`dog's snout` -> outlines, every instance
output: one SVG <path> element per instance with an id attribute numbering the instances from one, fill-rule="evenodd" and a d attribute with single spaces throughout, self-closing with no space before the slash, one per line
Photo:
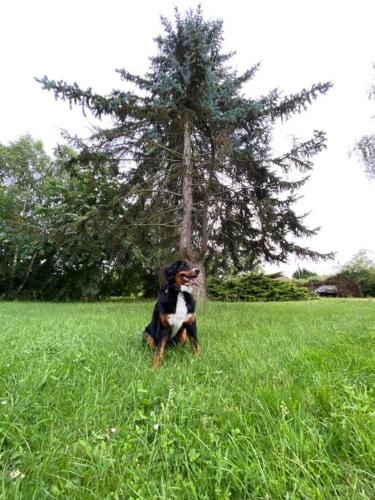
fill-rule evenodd
<path id="1" fill-rule="evenodd" d="M 200 270 L 197 268 L 193 268 L 193 270 L 192 270 L 196 277 L 197 276 L 200 274 Z"/>

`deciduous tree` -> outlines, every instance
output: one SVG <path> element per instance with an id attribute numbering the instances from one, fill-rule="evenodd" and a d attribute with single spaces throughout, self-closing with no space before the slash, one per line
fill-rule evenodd
<path id="1" fill-rule="evenodd" d="M 366 173 L 370 179 L 375 180 L 375 134 L 367 134 L 362 136 L 356 144 L 355 149 L 359 156 L 364 166 Z M 369 99 L 375 99 L 375 85 L 372 85 L 369 92 Z"/>

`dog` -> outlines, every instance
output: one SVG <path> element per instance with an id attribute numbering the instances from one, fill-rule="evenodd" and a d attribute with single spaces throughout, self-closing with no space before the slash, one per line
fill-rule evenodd
<path id="1" fill-rule="evenodd" d="M 183 344 L 189 339 L 193 355 L 199 354 L 200 350 L 198 342 L 195 309 L 196 304 L 193 295 L 193 286 L 197 286 L 197 278 L 200 271 L 189 262 L 185 260 L 179 260 L 164 268 L 165 285 L 160 289 L 155 307 L 153 312 L 151 321 L 145 328 L 143 335 L 145 343 L 154 351 L 153 358 L 153 367 L 158 368 L 162 361 L 165 348 L 168 344 L 173 346 Z"/>

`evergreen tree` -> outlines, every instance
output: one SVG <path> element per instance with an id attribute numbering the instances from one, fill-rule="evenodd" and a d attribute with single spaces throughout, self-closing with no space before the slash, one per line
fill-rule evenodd
<path id="1" fill-rule="evenodd" d="M 116 163 L 122 174 L 122 195 L 119 200 L 126 209 L 126 223 L 150 243 L 168 247 L 171 255 L 178 253 L 205 268 L 207 262 L 217 269 L 249 270 L 262 259 L 271 262 L 284 262 L 290 254 L 313 259 L 330 258 L 330 254 L 323 255 L 295 243 L 294 238 L 314 235 L 316 231 L 306 227 L 301 216 L 296 214 L 293 207 L 299 189 L 307 179 L 306 173 L 313 168 L 312 157 L 325 147 L 325 134 L 316 130 L 313 137 L 300 143 L 295 142 L 290 150 L 276 156 L 272 150 L 272 133 L 275 123 L 302 111 L 318 96 L 327 92 L 331 83 L 320 83 L 289 96 L 284 96 L 276 89 L 258 99 L 245 98 L 241 89 L 257 72 L 258 64 L 240 76 L 227 64 L 233 54 L 222 54 L 222 21 L 205 21 L 199 8 L 182 16 L 176 10 L 175 23 L 162 19 L 164 35 L 157 38 L 158 52 L 151 60 L 150 70 L 143 78 L 123 70 L 118 70 L 128 89 L 132 85 L 137 91 L 113 90 L 109 96 L 98 95 L 90 89 L 82 90 L 76 83 L 72 85 L 44 78 L 40 80 L 44 88 L 54 91 L 55 96 L 80 105 L 98 117 L 105 115 L 113 117 L 114 126 L 109 129 L 100 129 L 87 145 L 76 139 L 74 144 L 90 156 L 101 155 Z M 294 171 L 302 172 L 299 180 L 286 180 L 286 174 Z"/>

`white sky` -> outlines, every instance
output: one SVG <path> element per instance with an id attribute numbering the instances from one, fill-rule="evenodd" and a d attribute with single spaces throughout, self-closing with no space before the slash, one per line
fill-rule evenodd
<path id="1" fill-rule="evenodd" d="M 206 18 L 220 18 L 224 20 L 225 50 L 235 50 L 237 54 L 232 61 L 233 66 L 243 71 L 261 60 L 262 67 L 247 89 L 249 96 L 258 96 L 277 86 L 288 94 L 317 82 L 331 80 L 335 86 L 326 96 L 319 98 L 307 112 L 293 119 L 277 131 L 276 142 L 289 141 L 291 134 L 307 139 L 315 128 L 325 130 L 328 136 L 328 149 L 315 158 L 315 168 L 303 191 L 304 197 L 297 205 L 298 213 L 312 211 L 307 220 L 311 227 L 321 226 L 320 234 L 306 243 L 318 251 L 337 251 L 335 262 L 316 264 L 302 261 L 303 266 L 321 273 L 328 273 L 348 260 L 361 248 L 375 250 L 375 234 L 373 220 L 375 209 L 375 184 L 368 181 L 356 158 L 348 155 L 355 142 L 363 133 L 375 131 L 375 103 L 367 98 L 370 83 L 375 81 L 375 29 L 375 0 L 261 0 L 220 2 L 216 0 L 200 0 Z M 4 144 L 26 133 L 42 140 L 49 153 L 59 140 L 61 127 L 83 136 L 89 135 L 89 121 L 83 117 L 79 108 L 70 109 L 67 103 L 54 100 L 53 95 L 42 90 L 33 78 L 47 75 L 51 78 L 78 82 L 81 87 L 92 86 L 94 90 L 105 93 L 122 85 L 115 68 L 126 67 L 130 72 L 143 73 L 148 69 L 148 57 L 156 51 L 153 38 L 161 33 L 160 14 L 172 19 L 174 5 L 182 11 L 197 5 L 197 1 L 173 0 L 101 0 L 1 0 L 0 5 L 0 48 L 0 142 Z M 279 269 L 290 275 L 296 268 L 296 261 L 292 260 Z"/>

